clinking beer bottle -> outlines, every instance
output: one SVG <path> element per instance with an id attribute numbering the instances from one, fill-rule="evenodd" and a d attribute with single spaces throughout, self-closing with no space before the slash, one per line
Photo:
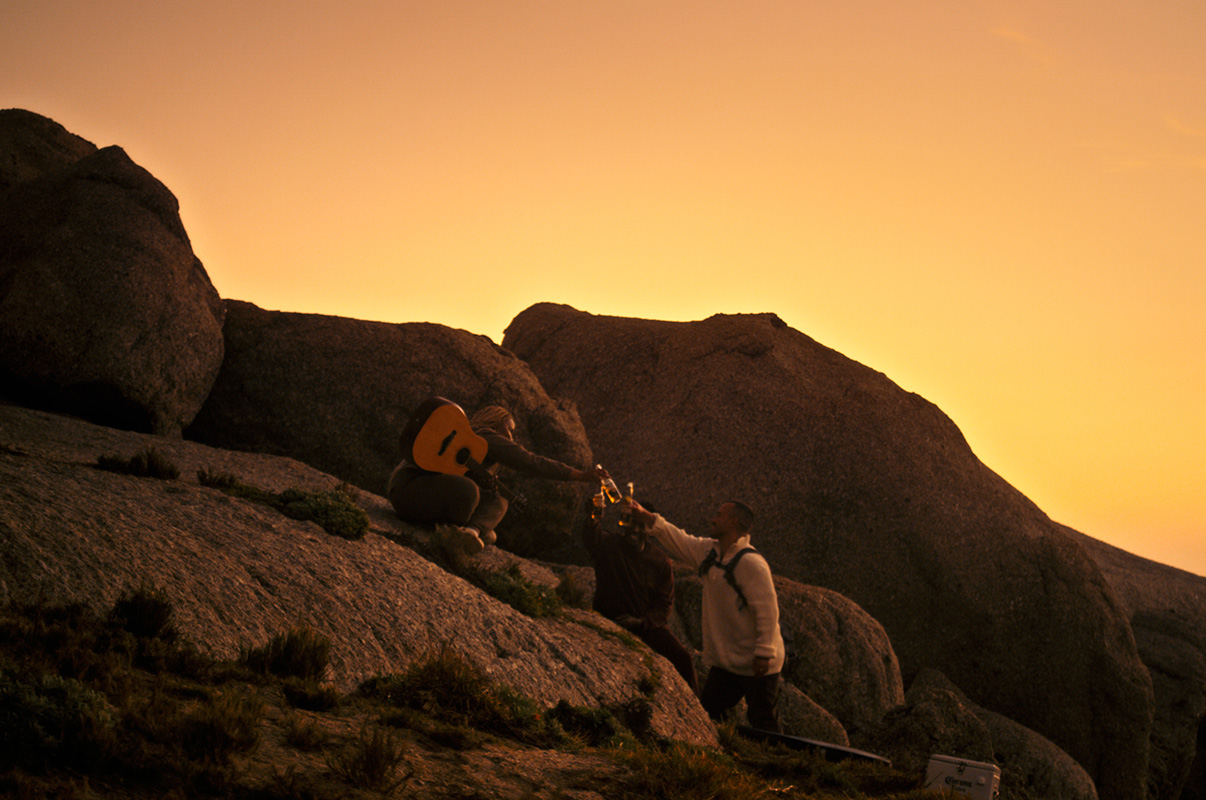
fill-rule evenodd
<path id="1" fill-rule="evenodd" d="M 619 502 L 622 498 L 619 489 L 612 478 L 608 477 L 602 480 L 602 487 L 604 492 L 607 496 L 608 500 L 613 503 Z M 597 465 L 597 468 L 602 469 L 601 465 Z"/>
<path id="2" fill-rule="evenodd" d="M 632 525 L 632 512 L 631 503 L 633 500 L 633 490 L 634 486 L 632 482 L 627 482 L 627 493 L 624 498 L 626 503 L 616 523 L 621 526 L 628 526 Z"/>
<path id="3" fill-rule="evenodd" d="M 597 494 L 593 496 L 591 510 L 591 519 L 597 521 L 603 518 L 606 502 L 602 485 Z"/>

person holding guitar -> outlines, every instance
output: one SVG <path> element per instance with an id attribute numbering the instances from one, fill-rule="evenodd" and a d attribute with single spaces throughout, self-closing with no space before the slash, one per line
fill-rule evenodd
<path id="1" fill-rule="evenodd" d="M 466 553 L 473 554 L 496 541 L 495 528 L 513 504 L 523 500 L 497 481 L 500 466 L 538 477 L 554 480 L 583 482 L 598 481 L 607 472 L 601 468 L 581 469 L 532 453 L 513 440 L 516 423 L 510 412 L 501 406 L 483 406 L 468 420 L 459 405 L 435 396 L 419 406 L 399 439 L 404 457 L 390 475 L 386 494 L 399 518 L 415 524 L 447 524 L 453 526 L 459 544 Z"/>

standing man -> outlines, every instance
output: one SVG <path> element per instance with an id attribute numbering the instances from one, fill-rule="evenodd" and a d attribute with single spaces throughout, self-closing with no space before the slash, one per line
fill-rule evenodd
<path id="1" fill-rule="evenodd" d="M 699 569 L 703 588 L 702 607 L 703 661 L 710 668 L 699 698 L 703 707 L 714 720 L 719 720 L 743 698 L 747 701 L 749 725 L 757 729 L 782 732 L 776 707 L 779 690 L 779 676 L 786 654 L 780 630 L 777 598 L 768 562 L 749 545 L 754 514 L 746 504 L 730 500 L 722 504 L 711 521 L 712 539 L 692 536 L 633 502 L 633 521 L 650 528 L 651 533 L 671 557 Z"/>

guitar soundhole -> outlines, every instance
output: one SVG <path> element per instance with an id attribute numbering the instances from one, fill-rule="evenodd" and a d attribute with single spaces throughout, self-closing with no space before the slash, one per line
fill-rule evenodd
<path id="1" fill-rule="evenodd" d="M 457 451 L 455 458 L 456 463 L 463 465 L 467 463 L 471 454 L 470 448 L 462 448 Z"/>

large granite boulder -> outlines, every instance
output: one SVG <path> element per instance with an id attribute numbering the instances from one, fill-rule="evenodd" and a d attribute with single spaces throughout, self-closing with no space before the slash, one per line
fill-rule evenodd
<path id="1" fill-rule="evenodd" d="M 581 468 L 591 465 L 591 451 L 573 405 L 550 399 L 525 364 L 484 337 L 433 323 L 389 324 L 322 315 L 266 311 L 246 302 L 228 301 L 225 329 L 226 357 L 210 395 L 186 436 L 217 447 L 289 456 L 374 493 L 384 494 L 388 476 L 401 457 L 397 438 L 414 410 L 429 396 L 439 395 L 457 402 L 470 416 L 477 407 L 496 403 L 509 409 L 517 420 L 516 440 L 534 452 Z M 537 549 L 541 543 L 563 542 L 573 523 L 587 485 L 528 478 L 503 469 L 500 478 L 530 501 L 525 509 L 511 511 L 498 528 L 499 544 L 521 554 Z"/>
<path id="2" fill-rule="evenodd" d="M 744 499 L 758 511 L 756 542 L 780 574 L 848 596 L 884 626 L 907 682 L 927 665 L 943 671 L 976 702 L 1047 736 L 1085 766 L 1103 796 L 1124 800 L 1144 798 L 1152 714 L 1152 681 L 1140 660 L 1125 610 L 1081 545 L 973 455 L 956 426 L 933 404 L 783 324 L 775 315 L 716 316 L 700 322 L 680 323 L 594 316 L 565 306 L 541 304 L 524 311 L 508 327 L 503 344 L 527 362 L 551 395 L 575 401 L 597 458 L 623 481 L 630 478 L 656 496 L 659 510 L 690 531 L 706 531 L 709 515 L 726 499 Z"/>
<path id="3" fill-rule="evenodd" d="M 859 746 L 888 757 L 896 768 L 910 772 L 924 773 L 932 756 L 936 754 L 983 763 L 994 763 L 992 736 L 987 726 L 957 692 L 930 687 L 919 690 L 911 687 L 904 703 L 888 712 L 877 727 L 866 730 L 862 736 L 854 740 Z"/>
<path id="4" fill-rule="evenodd" d="M 991 743 L 991 758 L 983 759 L 997 764 L 1001 771 L 1001 795 L 1007 797 L 1059 798 L 1063 800 L 1097 800 L 1098 796 L 1092 781 L 1082 767 L 1053 743 L 1039 734 L 1003 716 L 982 708 L 971 702 L 962 691 L 936 670 L 927 669 L 920 673 L 906 694 L 906 706 L 925 714 L 925 707 L 935 701 L 942 704 L 951 702 L 973 714 L 983 725 Z M 953 745 L 951 751 L 942 753 L 960 758 L 970 758 Z"/>
<path id="5" fill-rule="evenodd" d="M 223 357 L 221 301 L 192 250 L 173 194 L 116 146 L 75 157 L 89 147 L 37 115 L 9 113 L 0 119 L 0 144 L 15 148 L 0 155 L 7 188 L 0 188 L 0 385 L 5 395 L 30 406 L 67 411 L 109 426 L 177 436 L 199 410 L 216 376 Z"/>
<path id="6" fill-rule="evenodd" d="M 909 689 L 902 704 L 888 712 L 877 726 L 867 729 L 855 744 L 888 755 L 896 768 L 923 773 L 933 755 L 997 765 L 1000 770 L 1000 797 L 1058 798 L 1062 800 L 1099 800 L 1093 782 L 1075 761 L 1044 737 L 1006 718 L 977 706 L 943 676 L 932 670 L 924 670 Z"/>
<path id="7" fill-rule="evenodd" d="M 884 713 L 904 702 L 903 682 L 895 654 L 882 626 L 854 602 L 832 591 L 776 576 L 775 583 L 780 609 L 780 626 L 790 654 L 781 677 L 835 717 L 850 736 L 856 737 L 861 730 L 879 723 Z M 702 589 L 697 574 L 681 571 L 677 574 L 675 610 L 692 644 L 698 649 L 702 648 L 701 613 Z"/>
<path id="8" fill-rule="evenodd" d="M 329 682 L 348 692 L 366 678 L 397 672 L 448 647 L 500 683 L 548 708 L 562 700 L 580 706 L 617 708 L 639 703 L 648 710 L 654 733 L 700 745 L 716 745 L 716 733 L 702 708 L 669 663 L 643 648 L 633 649 L 621 630 L 591 612 L 571 610 L 560 616 L 533 619 L 488 595 L 397 541 L 417 534 L 393 515 L 382 497 L 361 491 L 355 499 L 371 520 L 367 534 L 356 541 L 328 534 L 314 522 L 292 519 L 263 504 L 236 498 L 197 483 L 198 472 L 234 474 L 241 482 L 275 493 L 286 490 L 331 491 L 341 481 L 289 458 L 215 449 L 192 442 L 99 427 L 73 418 L 0 404 L 0 603 L 81 603 L 102 612 L 125 590 L 154 587 L 170 597 L 181 634 L 208 654 L 228 659 L 301 626 L 331 641 Z M 100 470 L 94 465 L 100 456 L 128 457 L 150 449 L 180 470 L 180 479 L 167 481 Z"/>
<path id="9" fill-rule="evenodd" d="M 14 185 L 67 167 L 98 149 L 94 144 L 68 131 L 61 125 L 46 117 L 21 109 L 2 109 L 0 113 L 0 192 Z"/>
<path id="10" fill-rule="evenodd" d="M 1136 556 L 1067 528 L 1068 534 L 1080 540 L 1123 602 L 1131 621 L 1140 656 L 1151 672 L 1155 695 L 1155 713 L 1151 742 L 1150 797 L 1188 800 L 1206 797 L 1206 782 L 1201 777 L 1206 769 L 1206 578 Z"/>

